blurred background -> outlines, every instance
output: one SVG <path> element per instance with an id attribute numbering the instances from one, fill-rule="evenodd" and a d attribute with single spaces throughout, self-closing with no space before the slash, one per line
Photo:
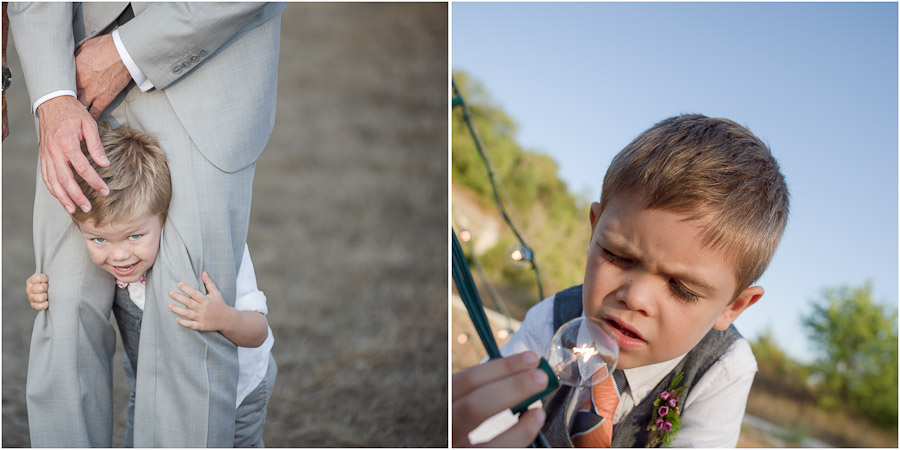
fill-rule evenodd
<path id="1" fill-rule="evenodd" d="M 599 199 L 603 176 L 614 155 L 645 129 L 667 117 L 690 112 L 729 118 L 746 126 L 768 144 L 779 163 L 791 190 L 791 216 L 779 249 L 759 284 L 766 289 L 765 297 L 736 320 L 736 326 L 751 343 L 760 366 L 748 404 L 740 446 L 818 446 L 897 447 L 898 161 L 897 4 L 655 3 L 486 4 L 462 3 L 453 6 L 452 75 L 471 113 L 473 124 L 483 143 L 511 220 L 533 252 L 545 297 L 582 281 L 589 233 L 588 206 Z M 459 235 L 500 345 L 515 330 L 527 309 L 542 298 L 529 261 L 495 203 L 485 164 L 478 154 L 458 106 L 452 114 L 452 225 Z M 455 300 L 452 315 L 452 372 L 471 366 L 485 354 L 462 304 Z"/>
<path id="2" fill-rule="evenodd" d="M 270 324 L 276 339 L 273 353 L 279 368 L 263 439 L 268 447 L 447 446 L 447 407 L 447 214 L 448 6 L 444 4 L 290 4 L 283 14 L 276 123 L 272 137 L 257 164 L 248 241 L 260 286 L 268 298 Z M 25 394 L 26 368 L 34 316 L 24 295 L 24 281 L 34 270 L 31 227 L 38 147 L 35 130 L 13 40 L 6 53 L 14 76 L 8 95 L 11 136 L 2 145 L 2 291 L 3 295 L 2 384 L 2 447 L 29 447 Z M 123 445 L 127 389 L 120 363 L 124 354 L 120 343 L 116 355 L 114 391 L 116 399 L 114 446 Z"/>

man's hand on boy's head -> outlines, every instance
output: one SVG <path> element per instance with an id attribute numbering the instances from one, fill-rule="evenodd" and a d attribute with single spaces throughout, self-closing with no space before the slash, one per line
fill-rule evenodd
<path id="1" fill-rule="evenodd" d="M 491 360 L 453 375 L 452 383 L 453 397 L 453 424 L 452 447 L 466 447 L 473 446 L 468 437 L 470 432 L 487 419 L 522 402 L 546 388 L 548 381 L 547 374 L 538 369 L 539 359 L 534 352 L 525 352 L 509 357 Z M 540 409 L 531 409 L 521 415 L 516 425 L 488 442 L 477 445 L 485 447 L 525 447 L 535 439 L 545 420 L 544 410 Z"/>
<path id="2" fill-rule="evenodd" d="M 76 205 L 86 212 L 92 207 L 79 186 L 69 166 L 70 162 L 77 173 L 93 188 L 107 196 L 109 188 L 93 168 L 82 152 L 80 142 L 84 141 L 93 160 L 102 168 L 110 165 L 100 141 L 98 128 L 96 122 L 76 98 L 65 95 L 51 99 L 38 106 L 40 138 L 40 155 L 41 173 L 44 184 L 50 192 L 66 209 L 70 214 L 75 212 Z"/>
<path id="3" fill-rule="evenodd" d="M 48 295 L 48 276 L 40 273 L 35 273 L 26 280 L 26 291 L 30 306 L 34 309 L 39 311 L 47 309 L 49 306 Z"/>
<path id="4" fill-rule="evenodd" d="M 178 287 L 184 294 L 172 290 L 169 295 L 175 300 L 186 306 L 182 307 L 173 304 L 168 305 L 168 310 L 182 317 L 177 317 L 176 321 L 184 327 L 200 331 L 225 331 L 225 327 L 233 321 L 232 315 L 236 311 L 226 304 L 221 293 L 205 271 L 201 276 L 208 292 L 204 294 L 196 289 L 184 283 L 178 283 Z"/>

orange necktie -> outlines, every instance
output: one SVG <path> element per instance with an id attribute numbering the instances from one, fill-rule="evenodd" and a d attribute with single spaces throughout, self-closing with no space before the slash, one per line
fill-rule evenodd
<path id="1" fill-rule="evenodd" d="M 591 401 L 596 412 L 603 420 L 591 429 L 575 433 L 572 437 L 572 441 L 576 447 L 585 448 L 589 447 L 594 448 L 608 448 L 611 444 L 613 428 L 613 418 L 619 399 L 619 395 L 613 377 L 609 376 L 599 384 L 592 387 L 592 399 L 585 403 L 581 411 L 590 411 Z"/>

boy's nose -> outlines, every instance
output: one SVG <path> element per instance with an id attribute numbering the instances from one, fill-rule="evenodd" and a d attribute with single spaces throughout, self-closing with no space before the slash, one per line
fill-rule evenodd
<path id="1" fill-rule="evenodd" d="M 119 262 L 123 262 L 130 257 L 130 252 L 126 249 L 120 246 L 115 246 L 112 250 L 111 254 L 113 259 Z"/>
<path id="2" fill-rule="evenodd" d="M 651 315 L 653 312 L 653 292 L 652 283 L 649 277 L 639 274 L 627 273 L 623 275 L 624 279 L 616 294 L 616 299 L 626 304 L 629 309 L 640 312 L 646 315 Z"/>

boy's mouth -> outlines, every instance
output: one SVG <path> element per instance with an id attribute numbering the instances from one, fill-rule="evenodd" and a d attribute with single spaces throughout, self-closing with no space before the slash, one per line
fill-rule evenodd
<path id="1" fill-rule="evenodd" d="M 612 328 L 628 338 L 637 339 L 644 340 L 638 333 L 625 323 L 620 321 L 616 317 L 608 316 L 604 317 L 604 321 Z"/>
<path id="2" fill-rule="evenodd" d="M 123 266 L 119 266 L 113 265 L 111 266 L 116 274 L 122 276 L 126 276 L 131 275 L 137 266 L 137 262 L 132 264 Z"/>

